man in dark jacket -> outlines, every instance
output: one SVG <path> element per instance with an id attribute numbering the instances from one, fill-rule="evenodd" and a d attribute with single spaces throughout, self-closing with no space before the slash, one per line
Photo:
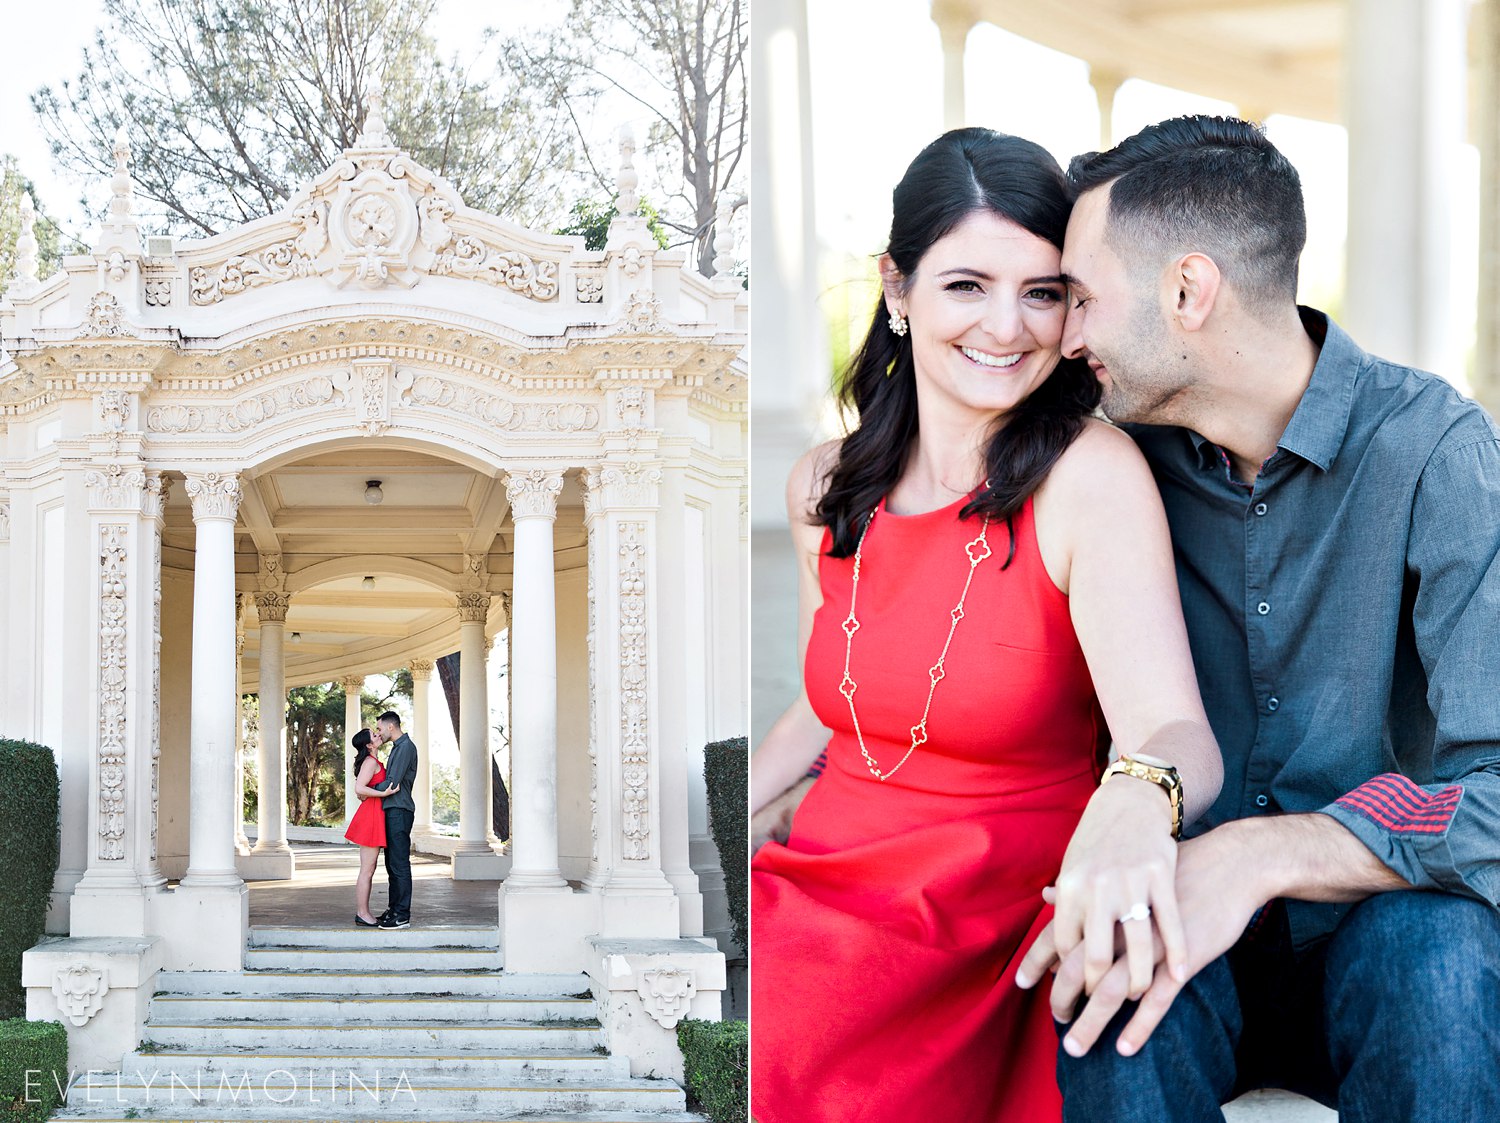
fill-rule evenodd
<path id="1" fill-rule="evenodd" d="M 379 926 L 388 930 L 409 926 L 412 891 L 410 845 L 415 806 L 411 793 L 417 776 L 418 750 L 410 737 L 403 732 L 399 715 L 391 710 L 379 716 L 378 724 L 382 739 L 392 745 L 386 763 L 386 776 L 382 782 L 371 786 L 382 791 L 394 785 L 400 790 L 382 800 L 386 830 L 385 860 L 388 877 L 388 907 L 379 920 Z"/>

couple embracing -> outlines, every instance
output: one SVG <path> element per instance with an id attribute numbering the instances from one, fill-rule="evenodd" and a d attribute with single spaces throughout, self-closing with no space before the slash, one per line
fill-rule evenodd
<path id="1" fill-rule="evenodd" d="M 409 926 L 412 891 L 410 859 L 411 832 L 416 808 L 410 793 L 417 774 L 417 747 L 402 729 L 399 715 L 390 710 L 380 715 L 375 730 L 361 729 L 350 741 L 356 751 L 351 781 L 361 802 L 345 831 L 345 837 L 360 847 L 360 868 L 356 883 L 356 912 L 354 924 L 359 927 L 402 928 Z M 374 870 L 382 846 L 384 850 L 388 880 L 388 908 L 378 918 L 371 916 L 369 904 Z M 375 751 L 386 744 L 391 746 L 384 764 Z"/>
<path id="2" fill-rule="evenodd" d="M 752 804 L 764 843 L 752 864 L 753 1112 L 760 1123 L 1220 1121 L 1220 1105 L 1250 1087 L 1290 1087 L 1338 1108 L 1344 1120 L 1500 1120 L 1500 694 L 1500 430 L 1439 378 L 1365 354 L 1328 316 L 1294 302 L 1306 223 L 1298 174 L 1256 126 L 1232 118 L 1188 117 L 1161 123 L 1062 172 L 1038 145 L 978 128 L 946 133 L 917 156 L 895 191 L 881 302 L 841 392 L 859 427 L 800 462 L 786 491 L 797 552 L 803 691 L 752 757 Z"/>

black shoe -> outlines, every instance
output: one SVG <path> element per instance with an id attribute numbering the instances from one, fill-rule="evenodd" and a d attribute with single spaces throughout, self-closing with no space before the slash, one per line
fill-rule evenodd
<path id="1" fill-rule="evenodd" d="M 375 922 L 369 922 L 356 915 L 355 920 L 355 926 L 360 927 L 378 927 L 380 922 L 378 918 Z"/>
<path id="2" fill-rule="evenodd" d="M 404 928 L 409 926 L 409 920 L 390 916 L 386 916 L 381 919 L 378 926 L 383 929 L 397 929 Z"/>

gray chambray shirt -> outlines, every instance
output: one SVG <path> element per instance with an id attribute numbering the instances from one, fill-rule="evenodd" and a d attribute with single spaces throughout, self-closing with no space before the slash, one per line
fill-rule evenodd
<path id="1" fill-rule="evenodd" d="M 1285 812 L 1323 812 L 1346 826 L 1384 863 L 1414 885 L 1500 902 L 1500 431 L 1484 411 L 1437 377 L 1367 355 L 1322 313 L 1303 308 L 1303 324 L 1322 349 L 1306 392 L 1252 489 L 1234 480 L 1220 448 L 1182 428 L 1126 425 L 1152 466 L 1170 522 L 1185 617 L 1203 700 L 1226 762 L 1222 794 L 1189 835 L 1237 818 Z M 1292 941 L 1300 948 L 1330 932 L 1350 905 L 1287 902 Z"/>

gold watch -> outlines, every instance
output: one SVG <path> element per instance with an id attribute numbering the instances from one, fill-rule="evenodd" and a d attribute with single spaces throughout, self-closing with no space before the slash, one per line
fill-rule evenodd
<path id="1" fill-rule="evenodd" d="M 1159 785 L 1168 795 L 1172 813 L 1172 838 L 1180 838 L 1183 824 L 1183 799 L 1181 782 L 1177 769 L 1171 765 L 1152 757 L 1122 755 L 1105 769 L 1101 778 L 1101 785 L 1113 776 L 1122 774 Z"/>

